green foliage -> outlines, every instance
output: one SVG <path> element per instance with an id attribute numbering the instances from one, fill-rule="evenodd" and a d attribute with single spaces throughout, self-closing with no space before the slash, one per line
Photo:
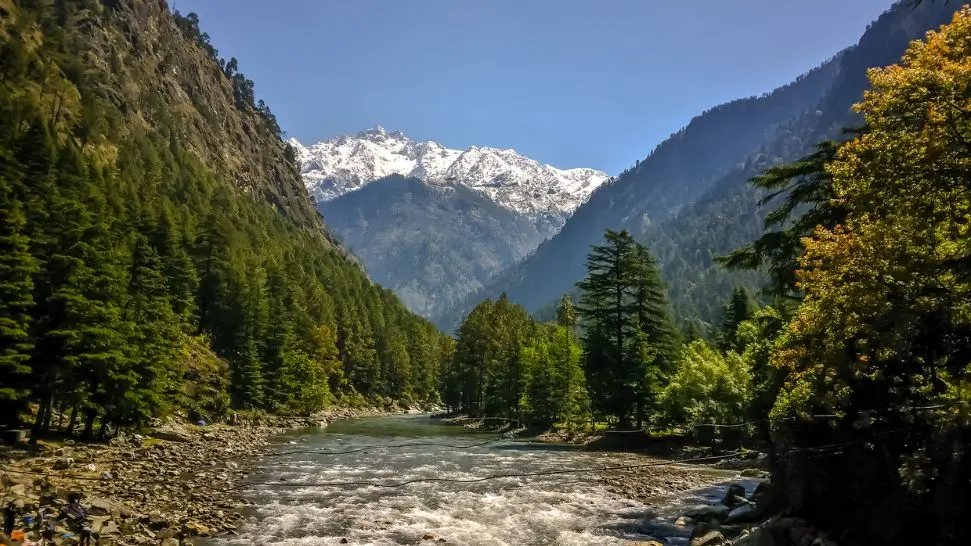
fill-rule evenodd
<path id="1" fill-rule="evenodd" d="M 17 401 L 26 397 L 25 389 L 31 370 L 28 364 L 33 347 L 33 341 L 30 335 L 30 310 L 33 306 L 33 277 L 37 272 L 37 263 L 30 251 L 28 238 L 24 233 L 26 218 L 21 204 L 15 197 L 5 175 L 0 175 L 0 217 L 0 377 L 5 378 L 0 389 L 0 419 L 7 421 L 16 415 Z"/>
<path id="2" fill-rule="evenodd" d="M 143 14 L 78 4 L 58 15 L 33 5 L 17 3 L 1 23 L 0 62 L 0 404 L 4 420 L 14 423 L 31 402 L 36 404 L 35 437 L 49 429 L 56 410 L 81 416 L 85 435 L 102 434 L 180 409 L 211 419 L 222 417 L 232 407 L 310 412 L 347 397 L 393 397 L 421 402 L 437 401 L 438 374 L 449 342 L 432 325 L 408 312 L 389 292 L 374 285 L 344 252 L 330 243 L 318 217 L 305 214 L 311 207 L 267 107 L 252 104 L 252 83 L 237 73 L 225 75 L 195 17 L 169 16 L 163 4 L 148 6 Z M 92 50 L 105 44 L 81 31 L 94 23 L 116 44 L 125 44 L 123 25 L 135 26 L 152 47 L 121 51 L 106 64 Z M 163 85 L 195 90 L 187 100 L 170 94 Z M 172 59 L 185 63 L 177 69 L 142 69 Z M 237 122 L 246 138 L 223 139 Z M 235 98 L 221 93 L 226 78 L 233 83 Z M 179 80 L 204 75 L 212 84 Z"/>
<path id="3" fill-rule="evenodd" d="M 968 444 L 971 426 L 967 411 L 971 341 L 968 222 L 971 199 L 965 179 L 971 157 L 968 104 L 954 99 L 971 89 L 971 9 L 964 7 L 947 26 L 912 44 L 900 64 L 868 72 L 872 88 L 856 108 L 863 115 L 866 129 L 840 145 L 825 142 L 815 154 L 794 164 L 772 169 L 753 183 L 787 192 L 782 207 L 768 216 L 765 236 L 726 258 L 728 265 L 746 267 L 770 266 L 772 292 L 789 297 L 795 308 L 764 308 L 737 324 L 733 345 L 752 370 L 754 394 L 749 418 L 772 420 L 771 436 L 764 426 L 759 438 L 773 442 L 773 477 L 784 485 L 779 505 L 821 527 L 839 531 L 847 544 L 959 543 L 970 532 L 964 514 L 971 501 L 959 483 L 971 476 L 971 461 L 959 446 Z M 854 514 L 853 525 L 847 526 L 846 514 Z"/>
<path id="4" fill-rule="evenodd" d="M 796 283 L 796 262 L 804 251 L 801 239 L 811 235 L 816 226 L 834 227 L 845 219 L 846 213 L 843 207 L 833 201 L 832 179 L 824 166 L 835 158 L 840 145 L 829 140 L 819 144 L 815 152 L 794 162 L 771 168 L 750 180 L 750 184 L 770 192 L 759 201 L 759 206 L 763 206 L 783 196 L 781 205 L 763 218 L 765 233 L 754 242 L 718 259 L 719 263 L 730 269 L 742 269 L 757 270 L 763 267 L 768 267 L 770 279 L 766 291 L 769 295 L 795 297 L 799 292 Z"/>
<path id="5" fill-rule="evenodd" d="M 751 318 L 756 308 L 756 303 L 744 288 L 740 287 L 733 290 L 731 299 L 725 304 L 723 317 L 718 334 L 718 347 L 723 351 L 733 350 L 737 352 L 742 352 L 741 344 L 737 336 L 737 329 L 742 322 Z"/>
<path id="6" fill-rule="evenodd" d="M 576 319 L 567 298 L 559 313 L 568 324 L 572 320 L 574 327 L 563 324 L 536 324 L 520 306 L 511 303 L 503 295 L 496 303 L 488 300 L 478 305 L 463 322 L 459 329 L 454 356 L 443 375 L 443 397 L 447 407 L 479 415 L 507 417 L 522 422 L 545 425 L 561 422 L 574 426 L 585 421 L 589 413 L 584 375 L 580 365 L 581 350 L 574 330 Z"/>
<path id="7" fill-rule="evenodd" d="M 577 285 L 583 293 L 578 310 L 585 330 L 584 351 L 591 398 L 594 410 L 601 414 L 616 417 L 623 426 L 629 426 L 633 417 L 640 423 L 650 413 L 661 383 L 674 366 L 677 339 L 663 285 L 655 261 L 646 248 L 633 240 L 629 233 L 608 231 L 605 235 L 606 245 L 593 247 L 587 259 L 587 277 Z"/>
<path id="8" fill-rule="evenodd" d="M 743 357 L 734 352 L 722 353 L 701 340 L 696 340 L 684 346 L 677 370 L 665 387 L 661 396 L 661 405 L 666 422 L 675 425 L 686 424 L 691 425 L 703 423 L 736 424 L 746 421 L 748 407 L 752 394 L 752 377 L 749 366 Z"/>

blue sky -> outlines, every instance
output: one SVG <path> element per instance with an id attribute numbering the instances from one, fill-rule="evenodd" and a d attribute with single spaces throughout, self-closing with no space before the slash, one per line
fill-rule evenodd
<path id="1" fill-rule="evenodd" d="M 784 84 L 857 40 L 868 24 L 892 4 L 891 0 L 285 0 L 168 0 L 181 13 L 195 11 L 222 57 L 238 57 L 240 70 L 256 83 L 256 94 L 270 105 L 284 130 L 306 144 L 380 124 L 420 140 L 432 139 L 455 149 L 474 145 L 510 148 L 557 167 L 595 167 L 616 175 L 704 109 L 732 99 L 764 92 Z"/>

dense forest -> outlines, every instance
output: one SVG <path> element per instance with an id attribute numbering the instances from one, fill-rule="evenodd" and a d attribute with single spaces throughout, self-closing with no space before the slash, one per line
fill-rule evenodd
<path id="1" fill-rule="evenodd" d="M 404 308 L 391 292 L 372 284 L 351 256 L 333 243 L 304 191 L 292 149 L 285 147 L 275 118 L 263 101 L 254 102 L 253 83 L 240 73 L 235 59 L 221 60 L 193 15 L 172 14 L 164 2 L 90 1 L 20 2 L 0 1 L 0 356 L 0 420 L 12 425 L 34 407 L 34 437 L 54 428 L 104 434 L 177 410 L 218 420 L 231 408 L 307 412 L 335 403 L 364 403 L 392 399 L 408 402 L 437 401 L 439 367 L 450 355 L 452 341 Z"/>
<path id="2" fill-rule="evenodd" d="M 627 232 L 608 231 L 587 257 L 577 305 L 564 297 L 549 324 L 538 324 L 505 296 L 480 304 L 461 324 L 453 365 L 445 375 L 444 401 L 453 406 L 476 413 L 579 428 L 606 421 L 621 427 L 686 430 L 695 434 L 706 424 L 737 425 L 768 447 L 777 508 L 830 531 L 839 544 L 957 544 L 971 533 L 965 514 L 971 503 L 971 461 L 966 450 L 971 441 L 971 303 L 971 190 L 966 182 L 971 162 L 971 12 L 966 6 L 943 28 L 912 44 L 898 64 L 868 71 L 870 89 L 855 107 L 861 123 L 838 142 L 824 141 L 802 159 L 769 169 L 749 182 L 772 205 L 759 238 L 716 260 L 726 268 L 763 271 L 771 306 L 759 306 L 743 288 L 736 288 L 722 307 L 721 318 L 709 342 L 690 329 L 677 333 L 655 258 Z"/>

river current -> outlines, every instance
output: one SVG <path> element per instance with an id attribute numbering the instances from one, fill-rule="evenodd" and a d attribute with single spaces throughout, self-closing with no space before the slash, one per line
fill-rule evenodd
<path id="1" fill-rule="evenodd" d="M 467 483 L 443 481 L 419 481 L 398 487 L 379 487 L 373 484 L 390 484 L 413 480 L 468 480 L 497 474 L 558 472 L 573 469 L 592 469 L 611 464 L 604 455 L 579 451 L 574 448 L 523 442 L 445 424 L 420 415 L 337 421 L 325 428 L 297 431 L 279 437 L 268 454 L 253 461 L 250 482 L 281 482 L 287 485 L 250 484 L 245 490 L 247 520 L 239 535 L 207 542 L 211 545 L 425 544 L 514 545 L 600 545 L 637 544 L 649 538 L 644 532 L 646 507 L 612 492 L 599 482 L 597 472 L 510 477 Z"/>

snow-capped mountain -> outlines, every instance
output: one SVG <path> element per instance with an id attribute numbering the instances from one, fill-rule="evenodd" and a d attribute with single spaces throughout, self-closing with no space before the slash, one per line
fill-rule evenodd
<path id="1" fill-rule="evenodd" d="M 399 131 L 388 131 L 379 126 L 352 136 L 341 136 L 306 147 L 294 139 L 289 142 L 296 149 L 304 180 L 311 195 L 319 201 L 328 201 L 361 188 L 368 183 L 393 174 L 417 178 L 431 185 L 462 184 L 486 194 L 499 205 L 515 212 L 535 217 L 555 217 L 564 220 L 599 186 L 609 178 L 604 172 L 588 168 L 560 169 L 539 163 L 512 150 L 473 146 L 464 151 L 447 148 L 434 141 L 416 142 Z"/>

